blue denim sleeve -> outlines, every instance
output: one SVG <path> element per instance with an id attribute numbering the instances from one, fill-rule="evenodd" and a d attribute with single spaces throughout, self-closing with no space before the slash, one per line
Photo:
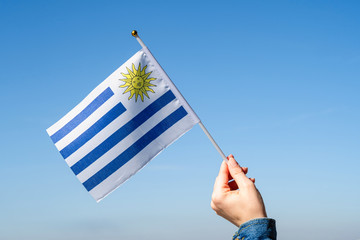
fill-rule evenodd
<path id="1" fill-rule="evenodd" d="M 277 236 L 276 230 L 275 221 L 274 219 L 266 218 L 260 218 L 258 219 L 254 219 L 244 223 L 244 224 L 240 225 L 239 229 L 235 234 L 233 237 L 233 240 L 276 240 L 276 234 Z"/>

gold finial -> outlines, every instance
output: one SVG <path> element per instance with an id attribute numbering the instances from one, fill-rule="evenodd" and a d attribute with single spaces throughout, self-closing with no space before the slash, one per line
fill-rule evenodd
<path id="1" fill-rule="evenodd" d="M 138 35 L 136 30 L 133 30 L 131 34 L 132 34 L 132 36 L 136 37 Z"/>

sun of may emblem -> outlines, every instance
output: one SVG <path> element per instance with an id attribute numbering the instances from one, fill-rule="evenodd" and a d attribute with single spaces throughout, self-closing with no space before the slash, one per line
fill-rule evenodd
<path id="1" fill-rule="evenodd" d="M 141 68 L 141 64 L 139 63 L 138 69 L 136 69 L 134 64 L 132 64 L 132 69 L 131 71 L 128 67 L 127 69 L 128 73 L 129 74 L 121 73 L 125 78 L 126 79 L 118 79 L 126 83 L 118 87 L 124 88 L 128 88 L 122 93 L 124 94 L 128 92 L 130 92 L 129 101 L 135 94 L 135 103 L 137 100 L 139 95 L 140 96 L 143 103 L 144 99 L 144 95 L 148 98 L 150 97 L 149 96 L 147 92 L 149 91 L 154 93 L 154 90 L 149 87 L 151 87 L 157 86 L 150 83 L 152 81 L 157 79 L 155 78 L 148 78 L 152 72 L 145 73 L 145 69 L 148 67 L 146 65 L 142 70 Z"/>

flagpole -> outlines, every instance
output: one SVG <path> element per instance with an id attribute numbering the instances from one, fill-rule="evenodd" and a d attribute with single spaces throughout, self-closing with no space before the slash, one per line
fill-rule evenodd
<path id="1" fill-rule="evenodd" d="M 223 160 L 227 162 L 228 161 L 227 158 L 221 149 L 215 141 L 209 132 L 200 120 L 199 124 L 201 128 L 209 139 L 221 156 Z M 132 36 L 134 36 L 139 43 L 143 48 L 147 48 L 147 47 L 144 43 L 140 38 L 136 30 L 133 30 L 132 32 Z"/>

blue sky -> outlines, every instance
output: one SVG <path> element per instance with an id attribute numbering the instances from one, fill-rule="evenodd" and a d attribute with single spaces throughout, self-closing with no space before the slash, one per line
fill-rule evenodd
<path id="1" fill-rule="evenodd" d="M 360 18 L 358 1 L 222 1 L 43 1 L 2 1 L 0 3 L 0 70 L 1 90 L 0 101 L 2 112 L 0 128 L 2 152 L 0 173 L 2 194 L 0 200 L 0 238 L 12 240 L 25 239 L 47 240 L 68 239 L 170 239 L 230 239 L 236 228 L 216 215 L 210 208 L 210 198 L 214 181 L 221 163 L 221 159 L 198 125 L 158 156 L 136 175 L 100 203 L 96 203 L 77 180 L 53 145 L 45 130 L 75 106 L 95 87 L 141 48 L 129 32 L 136 28 L 140 35 L 223 149 L 226 154 L 232 153 L 243 166 L 249 167 L 249 176 L 256 178 L 256 183 L 264 198 L 269 216 L 277 220 L 279 239 L 360 239 L 359 221 L 360 207 L 359 173 L 360 161 Z"/>

